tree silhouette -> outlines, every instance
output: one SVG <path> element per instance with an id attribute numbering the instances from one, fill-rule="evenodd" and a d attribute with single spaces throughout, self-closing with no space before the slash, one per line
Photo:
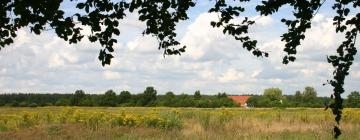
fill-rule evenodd
<path id="1" fill-rule="evenodd" d="M 185 51 L 186 46 L 180 46 L 180 42 L 175 39 L 176 35 L 175 30 L 176 24 L 181 21 L 189 19 L 187 13 L 190 8 L 196 6 L 196 0 L 136 0 L 122 1 L 99 0 L 69 1 L 75 4 L 78 11 L 77 13 L 72 14 L 60 9 L 60 6 L 63 0 L 0 0 L 0 46 L 4 47 L 12 43 L 16 35 L 16 31 L 24 27 L 28 27 L 32 33 L 39 34 L 46 30 L 53 29 L 57 35 L 59 37 L 70 43 L 77 43 L 82 40 L 85 36 L 92 42 L 99 42 L 104 49 L 100 49 L 99 58 L 103 65 L 110 64 L 113 57 L 112 52 L 114 51 L 113 44 L 118 42 L 113 35 L 117 36 L 121 33 L 118 28 L 120 20 L 126 16 L 126 12 L 137 12 L 139 15 L 139 20 L 146 23 L 146 28 L 142 34 L 152 35 L 159 40 L 159 49 L 163 49 L 163 55 L 179 55 Z M 343 87 L 345 78 L 349 73 L 349 70 L 354 60 L 354 57 L 357 52 L 355 45 L 357 35 L 360 30 L 360 13 L 350 14 L 355 9 L 360 7 L 360 0 L 336 0 L 332 2 L 332 9 L 338 14 L 333 17 L 333 23 L 337 33 L 343 33 L 346 39 L 336 48 L 337 54 L 328 56 L 328 62 L 332 64 L 335 69 L 333 73 L 333 79 L 326 82 L 333 87 L 333 93 L 331 97 L 335 101 L 329 105 L 335 117 L 336 124 L 334 130 L 336 139 L 341 133 L 338 127 L 341 117 L 343 106 L 343 100 L 340 95 L 345 91 Z M 281 36 L 282 39 L 285 43 L 284 52 L 288 53 L 283 59 L 284 64 L 295 61 L 296 58 L 297 48 L 305 37 L 305 32 L 311 28 L 311 21 L 326 0 L 269 0 L 253 7 L 262 16 L 267 16 L 278 12 L 279 8 L 286 6 L 292 8 L 294 19 L 288 19 L 282 18 L 281 21 L 288 27 L 288 31 Z M 237 40 L 243 43 L 243 47 L 256 56 L 260 57 L 263 56 L 267 57 L 268 53 L 264 52 L 257 48 L 257 40 L 251 39 L 248 33 L 248 28 L 256 22 L 245 16 L 241 22 L 236 22 L 232 19 L 240 18 L 240 14 L 245 12 L 244 3 L 251 1 L 249 0 L 239 0 L 235 1 L 217 0 L 208 1 L 215 4 L 208 12 L 214 12 L 219 14 L 219 20 L 211 22 L 210 25 L 214 27 L 223 29 L 223 33 L 232 36 Z M 84 35 L 82 31 L 83 27 L 89 27 L 91 31 L 91 35 Z M 80 23 L 83 26 L 75 26 Z"/>

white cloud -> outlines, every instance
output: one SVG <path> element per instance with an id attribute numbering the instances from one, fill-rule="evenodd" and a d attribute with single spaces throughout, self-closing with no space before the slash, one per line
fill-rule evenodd
<path id="1" fill-rule="evenodd" d="M 215 13 L 211 14 L 205 13 L 204 14 L 200 14 L 198 18 L 187 28 L 185 36 L 182 38 L 181 42 L 186 45 L 190 47 L 187 48 L 187 52 L 185 55 L 195 60 L 198 60 L 205 55 L 206 52 L 213 47 L 221 47 L 219 46 L 215 46 L 211 44 L 214 43 L 218 40 L 220 40 L 225 37 L 221 34 L 221 30 L 217 28 L 213 28 L 210 26 L 210 22 L 218 20 L 216 15 Z"/>
<path id="2" fill-rule="evenodd" d="M 231 68 L 232 69 L 227 70 L 227 72 L 223 74 L 218 78 L 219 82 L 224 83 L 225 83 L 233 81 L 240 80 L 240 79 L 245 77 L 245 74 L 241 72 Z"/>
<path id="3" fill-rule="evenodd" d="M 54 54 L 56 55 L 51 56 L 49 62 L 49 67 L 52 68 L 60 67 L 65 65 L 65 63 L 63 59 L 62 60 L 58 54 Z"/>
<path id="4" fill-rule="evenodd" d="M 235 40 L 231 36 L 223 35 L 221 29 L 210 27 L 210 21 L 217 20 L 217 14 L 201 13 L 188 25 L 178 29 L 184 36 L 179 39 L 182 44 L 187 46 L 186 52 L 181 56 L 169 56 L 163 57 L 162 50 L 157 49 L 158 41 L 151 36 L 140 36 L 145 23 L 136 21 L 136 15 L 130 16 L 130 20 L 121 22 L 121 33 L 118 44 L 114 45 L 115 51 L 111 66 L 102 67 L 97 57 L 101 45 L 91 43 L 85 39 L 82 43 L 75 45 L 70 45 L 66 42 L 58 38 L 52 33 L 44 33 L 40 36 L 32 35 L 24 30 L 20 30 L 14 44 L 5 48 L 0 51 L 0 89 L 5 92 L 71 92 L 77 89 L 82 89 L 93 93 L 106 91 L 111 88 L 117 91 L 130 89 L 132 93 L 142 92 L 146 86 L 153 86 L 161 93 L 171 90 L 179 94 L 183 92 L 191 94 L 196 90 L 201 90 L 202 94 L 215 94 L 219 92 L 226 92 L 231 94 L 254 93 L 262 93 L 263 89 L 270 87 L 278 87 L 283 89 L 285 93 L 291 94 L 297 90 L 301 90 L 306 86 L 311 85 L 318 89 L 319 95 L 326 96 L 331 90 L 329 86 L 323 88 L 322 83 L 331 78 L 333 68 L 326 61 L 325 55 L 335 52 L 336 44 L 341 40 L 341 36 L 334 33 L 331 18 L 319 14 L 313 21 L 313 28 L 309 31 L 298 52 L 297 61 L 288 65 L 282 65 L 282 58 L 285 54 L 283 50 L 284 43 L 280 41 L 280 35 L 287 29 L 273 17 L 251 17 L 258 20 L 256 25 L 251 28 L 251 36 L 259 40 L 258 48 L 270 53 L 270 58 L 257 58 L 243 48 L 241 43 Z M 356 62 L 350 71 L 352 71 L 346 82 L 348 90 L 360 90 L 358 86 L 360 82 L 360 65 Z"/>
<path id="5" fill-rule="evenodd" d="M 310 69 L 304 69 L 300 70 L 304 75 L 305 76 L 312 76 L 314 73 L 314 71 Z"/>
<path id="6" fill-rule="evenodd" d="M 360 71 L 353 71 L 352 74 L 353 78 L 360 78 Z"/>
<path id="7" fill-rule="evenodd" d="M 261 70 L 256 70 L 251 74 L 251 78 L 256 78 L 261 72 Z"/>
<path id="8" fill-rule="evenodd" d="M 128 49 L 134 53 L 141 53 L 145 55 L 146 54 L 152 54 L 159 53 L 158 49 L 155 49 L 159 46 L 155 46 L 158 44 L 156 39 L 154 37 L 148 36 L 142 37 L 144 36 L 139 36 L 141 37 L 136 37 L 135 39 L 128 42 L 127 45 Z"/>
<path id="9" fill-rule="evenodd" d="M 200 76 L 205 79 L 210 79 L 214 77 L 213 72 L 212 71 L 208 69 L 205 69 L 200 72 Z"/>
<path id="10" fill-rule="evenodd" d="M 106 79 L 110 80 L 119 79 L 121 78 L 121 74 L 119 72 L 107 71 L 109 70 L 105 71 L 104 70 L 103 74 L 105 78 Z"/>
<path id="11" fill-rule="evenodd" d="M 2 68 L 0 71 L 0 74 L 6 74 L 7 70 L 6 68 Z"/>

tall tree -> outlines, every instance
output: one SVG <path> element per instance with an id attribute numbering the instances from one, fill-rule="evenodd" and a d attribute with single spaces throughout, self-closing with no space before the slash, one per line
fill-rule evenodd
<path id="1" fill-rule="evenodd" d="M 217 98 L 227 98 L 228 97 L 226 93 L 224 91 L 223 93 L 219 92 L 217 96 Z"/>

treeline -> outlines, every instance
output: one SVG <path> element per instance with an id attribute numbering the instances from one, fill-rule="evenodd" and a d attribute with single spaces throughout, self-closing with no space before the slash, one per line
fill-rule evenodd
<path id="1" fill-rule="evenodd" d="M 264 90 L 263 95 L 254 95 L 247 101 L 247 105 L 251 107 L 314 107 L 318 108 L 325 107 L 331 104 L 331 98 L 327 97 L 317 97 L 317 91 L 312 87 L 305 87 L 304 91 L 296 91 L 294 95 L 284 95 L 282 94 L 282 90 L 278 88 L 269 88 Z M 347 97 L 347 99 L 344 99 L 344 107 L 355 108 L 360 108 L 360 96 L 359 92 L 355 91 L 350 93 Z"/>
<path id="2" fill-rule="evenodd" d="M 219 93 L 216 95 L 201 95 L 200 91 L 196 91 L 193 95 L 185 94 L 176 95 L 170 91 L 162 95 L 158 95 L 154 87 L 147 87 L 142 93 L 132 94 L 128 91 L 122 91 L 118 94 L 112 90 L 108 90 L 103 94 L 87 94 L 82 90 L 78 90 L 71 94 L 39 94 L 33 93 L 25 94 L 21 93 L 15 94 L 0 94 L 0 106 L 26 107 L 49 106 L 109 106 L 113 107 L 118 106 L 153 106 L 176 107 L 197 107 L 204 108 L 227 107 L 237 107 L 238 104 L 229 99 L 226 93 Z M 332 100 L 328 97 L 317 97 L 317 91 L 312 87 L 305 87 L 304 91 L 297 91 L 292 95 L 283 95 L 282 90 L 278 88 L 271 88 L 265 89 L 262 95 L 251 95 L 247 102 L 247 106 L 252 107 L 324 107 L 330 104 Z M 350 93 L 344 101 L 344 107 L 360 108 L 360 96 L 359 92 L 355 91 Z"/>
<path id="3" fill-rule="evenodd" d="M 157 91 L 152 87 L 147 87 L 143 93 L 136 94 L 132 94 L 128 91 L 122 91 L 119 93 L 114 92 L 113 90 L 109 90 L 102 94 L 87 94 L 82 90 L 78 90 L 73 94 L 37 94 L 33 93 L 25 94 L 0 94 L 0 106 L 28 107 L 45 106 L 107 106 L 111 107 L 120 106 L 155 106 L 178 107 L 199 107 L 204 108 L 227 107 L 235 107 L 238 105 L 227 97 L 226 93 L 219 93 L 216 95 L 201 95 L 200 91 L 196 91 L 193 95 L 184 94 L 176 95 L 172 92 L 168 92 L 163 95 L 157 95 Z"/>

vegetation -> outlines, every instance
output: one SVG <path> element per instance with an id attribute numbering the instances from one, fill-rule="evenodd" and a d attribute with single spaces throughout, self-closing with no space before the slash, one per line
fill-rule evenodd
<path id="1" fill-rule="evenodd" d="M 262 97 L 261 95 L 253 96 L 248 100 L 248 104 L 251 106 L 258 107 L 304 107 L 323 108 L 325 107 L 330 103 L 331 99 L 327 97 L 317 97 L 317 93 L 315 89 L 312 87 L 305 87 L 304 91 L 302 92 L 298 91 L 293 95 L 282 95 L 282 93 L 281 89 L 275 88 L 264 89 L 264 94 Z"/>
<path id="2" fill-rule="evenodd" d="M 73 94 L 16 94 L 0 94 L 0 106 L 26 107 L 49 106 L 105 106 L 110 107 L 121 106 L 125 107 L 144 106 L 181 107 L 215 108 L 220 107 L 237 107 L 238 104 L 229 99 L 227 93 L 219 93 L 216 95 L 201 95 L 200 91 L 195 91 L 194 95 L 182 94 L 176 95 L 170 91 L 165 93 L 165 95 L 158 95 L 154 87 L 147 87 L 143 93 L 132 94 L 128 91 L 121 91 L 118 95 L 114 90 L 109 90 L 102 94 L 87 94 L 82 90 L 78 90 Z M 247 103 L 248 107 L 300 107 L 321 108 L 325 108 L 332 100 L 328 97 L 317 97 L 317 91 L 312 87 L 305 87 L 303 92 L 298 91 L 293 95 L 283 95 L 282 90 L 278 88 L 271 88 L 265 89 L 263 95 L 249 95 L 251 96 Z M 345 107 L 356 108 L 360 108 L 360 96 L 359 92 L 355 91 L 349 94 L 347 99 L 345 99 Z"/>
<path id="3" fill-rule="evenodd" d="M 64 2 L 61 0 L 41 1 L 21 1 L 1 0 L 0 5 L 0 47 L 4 47 L 13 43 L 13 38 L 17 37 L 16 30 L 27 27 L 34 33 L 39 35 L 45 30 L 54 29 L 57 36 L 71 43 L 79 43 L 85 36 L 92 42 L 98 42 L 105 48 L 100 50 L 98 59 L 102 62 L 102 65 L 110 64 L 113 57 L 112 53 L 114 50 L 113 45 L 118 42 L 115 36 L 120 35 L 119 27 L 119 21 L 126 17 L 126 14 L 136 12 L 139 14 L 139 20 L 146 23 L 146 27 L 143 34 L 152 35 L 156 37 L 159 41 L 159 49 L 163 49 L 164 55 L 179 55 L 185 51 L 186 45 L 180 46 L 180 42 L 175 39 L 177 35 L 175 31 L 177 23 L 188 19 L 188 12 L 191 7 L 195 7 L 196 1 L 190 0 L 172 1 L 148 1 L 136 0 L 113 2 L 109 0 L 101 0 L 69 1 L 76 6 L 77 10 L 64 10 L 59 7 Z M 331 97 L 334 101 L 330 103 L 328 107 L 332 109 L 337 125 L 334 127 L 335 137 L 338 137 L 341 133 L 338 126 L 340 122 L 343 106 L 343 100 L 340 95 L 345 91 L 343 87 L 345 78 L 349 73 L 350 68 L 354 61 L 354 57 L 357 53 L 357 49 L 355 45 L 357 35 L 360 30 L 360 14 L 357 10 L 360 6 L 359 0 L 336 0 L 331 2 L 332 8 L 336 13 L 333 18 L 334 27 L 336 32 L 345 35 L 344 41 L 340 44 L 336 50 L 337 55 L 328 55 L 327 60 L 334 68 L 333 79 L 326 82 L 333 87 L 333 93 Z M 255 10 L 262 16 L 268 16 L 277 13 L 281 7 L 286 6 L 290 9 L 294 18 L 290 18 L 286 14 L 280 21 L 288 27 L 288 31 L 281 36 L 281 40 L 285 42 L 284 49 L 283 49 L 286 54 L 283 59 L 283 63 L 287 64 L 296 60 L 297 48 L 305 38 L 305 34 L 311 27 L 313 19 L 326 0 L 290 0 L 284 1 L 268 0 L 254 5 L 251 10 Z M 236 2 L 223 0 L 208 1 L 214 4 L 209 10 L 210 13 L 219 13 L 219 21 L 213 21 L 209 24 L 215 28 L 221 28 L 224 34 L 228 34 L 243 43 L 243 47 L 258 57 L 268 57 L 268 53 L 260 50 L 257 46 L 257 40 L 252 39 L 249 35 L 249 27 L 256 22 L 252 20 L 243 13 L 248 10 L 243 6 L 250 0 L 241 0 Z M 87 27 L 91 29 L 91 34 L 85 34 L 83 29 Z M 76 23 L 82 24 L 78 27 Z M 72 13 L 68 11 L 77 11 Z"/>
<path id="4" fill-rule="evenodd" d="M 225 107 L 235 107 L 238 105 L 227 97 L 225 93 L 213 96 L 200 95 L 200 91 L 197 91 L 195 95 L 188 95 L 186 94 L 176 95 L 172 92 L 168 92 L 164 95 L 157 95 L 157 92 L 154 87 L 147 87 L 143 93 L 136 94 L 132 94 L 128 91 L 123 91 L 117 95 L 113 90 L 109 90 L 102 94 L 85 94 L 85 92 L 81 90 L 77 90 L 74 94 L 20 94 L 0 94 L 0 106 L 28 107 L 45 106 L 106 106 L 110 107 L 119 106 L 157 106 L 180 107 L 200 107 L 204 108 Z"/>
<path id="5" fill-rule="evenodd" d="M 307 139 L 331 139 L 332 137 L 330 122 L 332 118 L 331 112 L 320 109 L 308 109 L 304 108 L 288 109 L 279 108 L 267 109 L 252 109 L 230 108 L 204 109 L 191 108 L 137 107 L 56 107 L 20 108 L 0 107 L 0 139 L 8 140 L 13 139 L 77 139 L 137 139 L 141 140 L 146 139 L 207 139 L 212 140 L 235 139 Z M 360 128 L 360 109 L 345 109 L 343 121 L 341 125 L 344 133 L 339 139 L 356 139 L 360 137 L 358 131 Z"/>
<path id="6" fill-rule="evenodd" d="M 254 107 L 304 107 L 321 108 L 325 108 L 330 104 L 331 100 L 329 97 L 317 97 L 317 93 L 315 89 L 312 87 L 305 87 L 304 91 L 303 92 L 297 91 L 292 95 L 282 95 L 282 93 L 281 89 L 275 88 L 264 89 L 264 95 L 253 95 L 247 102 L 249 106 Z M 345 102 L 346 102 L 345 107 L 357 107 L 352 104 L 348 104 L 349 100 L 354 100 L 349 96 L 347 97 L 351 99 L 346 99 Z"/>
<path id="7" fill-rule="evenodd" d="M 353 91 L 355 92 L 351 92 L 348 96 L 348 99 L 346 100 L 345 105 L 349 107 L 354 107 L 352 108 L 357 107 L 359 108 L 360 106 L 360 93 L 357 91 Z"/>

